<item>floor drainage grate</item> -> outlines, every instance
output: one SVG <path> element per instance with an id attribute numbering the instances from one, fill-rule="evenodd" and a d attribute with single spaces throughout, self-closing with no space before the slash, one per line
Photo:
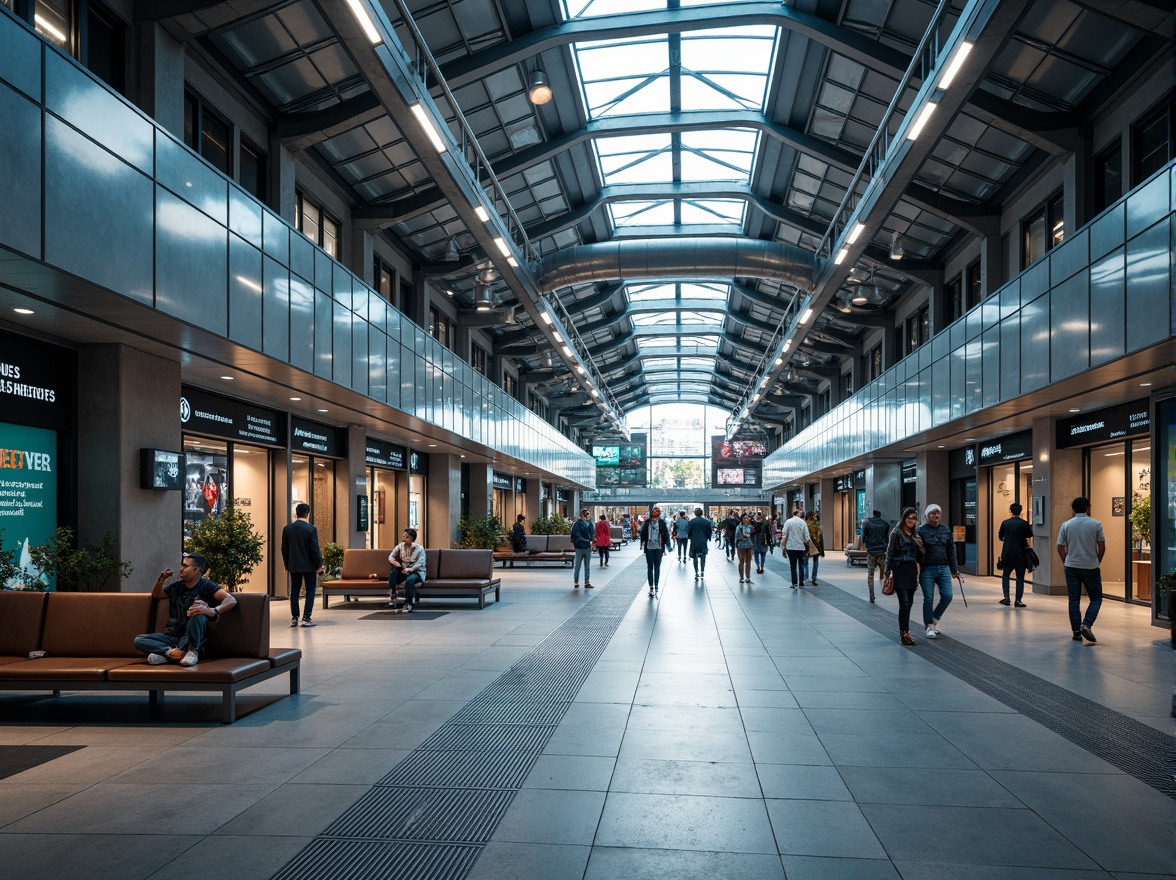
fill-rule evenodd
<path id="1" fill-rule="evenodd" d="M 496 679 L 394 768 L 278 873 L 273 880 L 417 880 L 460 880 L 468 873 L 582 685 L 632 605 L 637 590 L 644 588 L 644 565 L 633 565 L 603 588 L 547 638 Z"/>
<path id="2" fill-rule="evenodd" d="M 955 640 L 921 640 L 919 656 L 1121 770 L 1176 800 L 1176 784 L 1170 769 L 1176 766 L 1176 741 L 1164 733 L 1125 715 Z M 878 632 L 899 641 L 894 615 L 834 587 L 828 586 L 813 595 Z"/>

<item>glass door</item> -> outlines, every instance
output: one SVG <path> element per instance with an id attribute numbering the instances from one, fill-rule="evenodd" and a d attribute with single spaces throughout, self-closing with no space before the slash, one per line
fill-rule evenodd
<path id="1" fill-rule="evenodd" d="M 263 559 L 240 588 L 242 591 L 266 593 L 269 576 L 270 540 L 269 542 L 271 485 L 270 472 L 270 453 L 265 449 L 237 444 L 232 445 L 233 506 L 240 508 L 249 514 L 253 526 L 265 539 L 262 550 Z"/>

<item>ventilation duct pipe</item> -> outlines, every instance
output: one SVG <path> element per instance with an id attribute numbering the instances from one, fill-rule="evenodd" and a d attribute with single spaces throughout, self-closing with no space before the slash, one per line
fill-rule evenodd
<path id="1" fill-rule="evenodd" d="M 541 263 L 539 284 L 543 292 L 552 292 L 565 287 L 599 281 L 655 278 L 692 279 L 700 277 L 751 277 L 777 280 L 807 289 L 812 287 L 816 259 L 814 253 L 786 244 L 749 239 L 709 238 L 680 238 L 610 241 L 565 249 L 544 257 Z"/>

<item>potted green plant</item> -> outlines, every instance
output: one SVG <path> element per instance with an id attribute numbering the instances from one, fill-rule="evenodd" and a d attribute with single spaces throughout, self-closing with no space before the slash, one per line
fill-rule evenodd
<path id="1" fill-rule="evenodd" d="M 35 582 L 44 582 L 43 575 L 56 579 L 56 589 L 61 592 L 103 592 L 112 577 L 125 579 L 134 571 L 129 562 L 121 561 L 116 554 L 117 542 L 109 532 L 98 542 L 88 541 L 75 548 L 75 535 L 71 528 L 63 526 L 57 528 L 48 542 L 30 548 L 29 553 L 32 565 L 36 572 Z"/>
<path id="2" fill-rule="evenodd" d="M 459 522 L 459 549 L 497 549 L 503 530 L 503 526 L 500 519 L 494 515 L 482 517 L 462 517 Z"/>
<path id="3" fill-rule="evenodd" d="M 324 580 L 336 579 L 340 577 L 344 558 L 344 547 L 334 542 L 328 542 L 322 548 L 323 565 L 325 569 Z"/>
<path id="4" fill-rule="evenodd" d="M 538 535 L 569 535 L 571 530 L 572 521 L 558 514 L 553 514 L 549 516 L 541 516 L 532 521 L 531 533 Z"/>
<path id="5" fill-rule="evenodd" d="M 253 526 L 249 513 L 238 507 L 231 507 L 221 513 L 207 518 L 195 524 L 184 542 L 184 552 L 198 554 L 204 557 L 209 567 L 205 576 L 224 587 L 230 592 L 235 592 L 246 580 L 255 567 L 261 563 L 263 558 L 264 538 Z"/>
<path id="6" fill-rule="evenodd" d="M 1142 549 L 1143 545 L 1150 543 L 1151 513 L 1151 496 L 1135 493 L 1132 497 L 1130 511 L 1128 517 L 1131 528 L 1133 545 L 1136 554 L 1134 558 L 1144 558 L 1137 553 Z"/>

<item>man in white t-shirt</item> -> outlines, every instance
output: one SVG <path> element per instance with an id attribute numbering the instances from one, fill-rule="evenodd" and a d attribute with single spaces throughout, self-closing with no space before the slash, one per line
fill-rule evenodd
<path id="1" fill-rule="evenodd" d="M 782 530 L 782 544 L 788 556 L 792 583 L 792 589 L 803 588 L 804 580 L 803 576 L 806 550 L 811 539 L 809 529 L 803 518 L 803 511 L 797 507 L 785 523 Z"/>
<path id="2" fill-rule="evenodd" d="M 1092 643 L 1097 642 L 1092 629 L 1102 604 L 1102 588 L 1100 564 L 1106 550 L 1106 540 L 1102 524 L 1089 516 L 1090 501 L 1080 495 L 1072 503 L 1073 517 L 1062 524 L 1057 537 L 1057 552 L 1063 563 L 1069 601 L 1068 610 L 1074 641 L 1085 639 Z M 1082 587 L 1085 587 L 1089 600 L 1084 618 L 1079 613 Z"/>

